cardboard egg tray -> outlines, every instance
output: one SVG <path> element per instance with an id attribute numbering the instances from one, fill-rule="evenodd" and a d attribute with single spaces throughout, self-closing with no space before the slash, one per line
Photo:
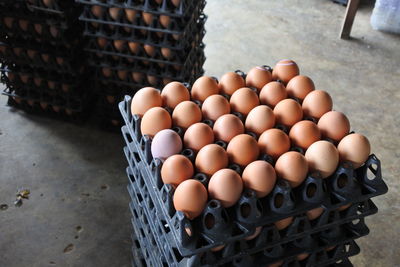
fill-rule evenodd
<path id="1" fill-rule="evenodd" d="M 276 244 L 272 247 L 265 247 L 259 251 L 251 246 L 267 237 L 264 231 L 253 241 L 243 241 L 239 244 L 228 245 L 221 251 L 200 253 L 190 257 L 182 257 L 177 249 L 171 241 L 171 233 L 168 223 L 162 220 L 151 198 L 147 186 L 139 186 L 147 177 L 141 178 L 140 166 L 126 169 L 129 179 L 128 190 L 132 200 L 130 207 L 133 216 L 132 223 L 138 240 L 143 244 L 142 248 L 152 248 L 149 252 L 142 251 L 147 258 L 153 257 L 146 266 L 250 266 L 264 266 L 277 261 L 284 261 L 283 266 L 300 266 L 300 262 L 295 258 L 302 253 L 309 253 L 309 257 L 301 262 L 301 266 L 323 266 L 346 260 L 349 257 L 357 254 L 361 251 L 353 240 L 369 233 L 362 217 L 358 223 L 345 223 L 316 233 L 303 235 L 292 242 Z M 143 233 L 147 237 L 152 241 L 143 240 Z M 348 262 L 346 266 L 353 266 Z M 329 251 L 332 246 L 336 247 Z M 274 226 L 265 226 L 270 228 Z M 156 243 L 154 246 L 154 238 Z"/>
<path id="2" fill-rule="evenodd" d="M 83 13 L 79 19 L 88 23 L 105 24 L 117 27 L 124 27 L 132 29 L 144 30 L 154 32 L 158 32 L 168 34 L 182 34 L 192 20 L 197 20 L 205 6 L 206 2 L 207 1 L 201 0 L 190 1 L 190 5 L 186 5 L 184 14 L 178 15 L 180 14 L 163 13 L 162 10 L 156 11 L 144 10 L 146 3 L 136 6 L 136 16 L 133 22 L 129 21 L 125 15 L 125 9 L 135 9 L 130 6 L 122 3 L 116 6 L 116 2 L 111 3 L 108 1 L 105 3 L 90 1 L 86 1 L 78 0 L 80 3 L 85 5 Z M 101 17 L 97 17 L 92 13 L 91 9 L 93 5 L 99 6 L 103 7 L 103 13 Z M 168 27 L 164 27 L 159 20 L 160 15 L 168 16 L 170 20 Z M 146 24 L 141 11 L 152 14 L 152 18 L 149 24 Z M 115 18 L 111 17 L 109 12 L 110 8 L 120 8 Z M 140 11 L 140 5 L 143 8 Z"/>
<path id="3" fill-rule="evenodd" d="M 130 108 L 131 98 L 127 96 L 124 101 L 120 103 L 120 110 L 126 125 L 122 130 L 128 147 L 126 154 L 128 161 L 133 167 L 143 163 L 141 170 L 146 178 L 144 181 L 155 204 L 169 225 L 178 249 L 182 256 L 188 256 L 207 251 L 214 247 L 240 240 L 253 234 L 256 227 L 266 225 L 287 217 L 300 215 L 309 210 L 322 206 L 326 212 L 316 220 L 307 224 L 299 223 L 304 231 L 304 225 L 311 226 L 308 230 L 313 231 L 318 231 L 333 224 L 344 223 L 356 219 L 360 209 L 365 206 L 365 202 L 372 197 L 383 194 L 388 190 L 381 177 L 380 162 L 374 155 L 370 156 L 364 167 L 360 168 L 354 172 L 351 168 L 345 165 L 338 168 L 334 175 L 327 179 L 321 179 L 310 176 L 306 179 L 302 186 L 293 190 L 283 181 L 278 182 L 271 194 L 264 199 L 257 199 L 252 192 L 248 190 L 244 192 L 241 198 L 233 208 L 223 209 L 218 205 L 210 203 L 203 212 L 203 216 L 192 221 L 187 220 L 181 212 L 175 212 L 172 202 L 173 188 L 169 185 L 163 185 L 160 176 L 161 162 L 157 159 L 153 160 L 150 150 L 151 140 L 146 136 L 140 136 L 140 117 L 130 115 Z M 209 214 L 213 215 L 218 223 L 211 229 L 206 228 L 201 218 Z M 337 212 L 338 208 L 353 202 L 360 205 L 345 212 Z M 189 227 L 195 231 L 200 231 L 195 238 L 188 235 L 184 227 Z M 251 212 L 247 214 L 241 214 L 242 206 L 251 207 Z M 377 209 L 367 209 L 365 216 L 375 213 Z M 367 177 L 367 172 L 373 175 L 371 179 Z M 330 222 L 331 217 L 338 219 Z M 290 236 L 296 237 L 291 231 Z M 224 223 L 224 217 L 229 219 Z"/>

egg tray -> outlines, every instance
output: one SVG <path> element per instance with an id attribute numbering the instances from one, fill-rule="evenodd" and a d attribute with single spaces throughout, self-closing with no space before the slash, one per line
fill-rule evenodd
<path id="1" fill-rule="evenodd" d="M 148 193 L 141 193 L 136 178 L 132 171 L 139 175 L 139 170 L 128 167 L 127 172 L 130 182 L 128 189 L 132 199 L 130 206 L 133 217 L 132 223 L 135 229 L 135 224 L 140 224 L 147 227 L 146 236 L 152 235 L 152 242 L 150 246 L 160 248 L 164 257 L 162 261 L 167 263 L 168 266 L 215 266 L 219 265 L 228 266 L 248 266 L 248 264 L 253 264 L 250 266 L 261 266 L 281 260 L 285 259 L 287 266 L 293 266 L 294 263 L 299 263 L 296 259 L 296 255 L 306 252 L 311 254 L 305 261 L 301 261 L 303 266 L 321 266 L 329 263 L 333 263 L 344 258 L 358 254 L 360 250 L 353 240 L 369 233 L 369 230 L 364 223 L 363 218 L 356 225 L 349 223 L 331 228 L 327 231 L 301 236 L 302 240 L 298 239 L 294 242 L 285 244 L 278 244 L 271 248 L 264 248 L 260 252 L 252 253 L 246 252 L 240 247 L 227 245 L 222 252 L 208 252 L 195 255 L 189 258 L 182 257 L 171 244 L 171 240 L 167 237 L 170 233 L 168 226 L 164 221 L 160 221 L 160 217 L 151 200 Z M 326 252 L 325 249 L 333 246 L 339 246 L 332 252 Z M 231 250 L 231 256 L 226 255 L 226 250 Z M 344 249 L 342 246 L 346 243 L 350 248 Z M 154 238 L 158 244 L 154 246 Z M 153 232 L 149 233 L 148 228 Z M 152 266 L 162 266 L 161 265 L 150 265 Z M 246 241 L 250 243 L 255 241 Z"/>
<path id="2" fill-rule="evenodd" d="M 171 19 L 180 19 L 190 17 L 199 6 L 203 6 L 201 7 L 204 8 L 206 1 L 204 0 L 182 0 L 179 7 L 175 7 L 170 0 L 164 0 L 161 5 L 155 4 L 153 0 L 144 0 L 142 4 L 137 1 L 133 0 L 120 1 L 118 0 L 107 0 L 106 3 L 100 1 L 82 0 L 76 0 L 76 2 L 83 4 L 89 10 L 94 5 L 103 7 L 103 9 L 106 9 L 114 7 L 124 9 L 128 9 L 137 10 L 139 14 L 142 12 L 150 13 L 154 15 L 163 15 L 171 17 Z M 107 10 L 103 12 L 108 14 Z"/>
<path id="3" fill-rule="evenodd" d="M 119 27 L 110 29 L 109 25 L 103 24 L 99 24 L 97 28 L 93 27 L 90 22 L 85 23 L 84 35 L 93 38 L 104 38 L 112 40 L 120 40 L 133 41 L 146 44 L 174 49 L 183 49 L 189 46 L 195 39 L 202 39 L 202 37 L 197 37 L 205 34 L 204 25 L 207 19 L 207 15 L 201 14 L 197 20 L 190 23 L 188 25 L 182 33 L 177 36 L 169 34 L 162 34 L 160 37 L 158 32 L 147 31 L 144 35 L 141 30 L 131 29 L 129 33 L 123 28 Z"/>
<path id="4" fill-rule="evenodd" d="M 149 206 L 156 206 L 159 210 L 160 214 L 164 214 L 164 219 L 169 225 L 173 225 L 172 230 L 173 234 L 178 237 L 173 240 L 180 252 L 190 250 L 203 252 L 204 248 L 216 247 L 209 244 L 215 241 L 215 236 L 219 236 L 219 246 L 223 243 L 235 248 L 241 248 L 233 253 L 252 252 L 265 249 L 279 244 L 291 242 L 305 234 L 312 234 L 340 224 L 359 219 L 377 212 L 376 206 L 369 200 L 353 204 L 353 206 L 344 212 L 325 208 L 324 213 L 317 219 L 311 222 L 304 216 L 296 218 L 292 225 L 282 238 L 273 226 L 265 229 L 264 228 L 265 236 L 274 237 L 266 242 L 255 242 L 252 247 L 247 247 L 247 243 L 242 241 L 244 232 L 253 234 L 255 229 L 250 227 L 245 223 L 238 221 L 235 212 L 238 214 L 241 207 L 237 206 L 235 211 L 232 209 L 221 211 L 223 210 L 215 200 L 211 200 L 200 218 L 192 222 L 186 219 L 183 214 L 174 210 L 172 202 L 172 193 L 168 185 L 163 186 L 159 192 L 156 185 L 146 182 L 153 179 L 147 172 L 148 167 L 146 163 L 138 160 L 141 157 L 125 148 L 124 151 L 132 170 L 136 166 L 140 166 L 141 175 L 137 175 L 139 188 L 145 190 L 151 197 L 154 203 Z M 219 224 L 209 230 L 203 221 L 209 214 L 214 217 L 217 222 L 222 221 L 228 217 L 228 222 Z M 184 232 L 186 227 L 193 229 L 201 229 L 197 236 L 190 237 Z M 226 229 L 232 229 L 232 224 L 237 227 L 233 234 Z M 154 196 L 153 191 L 157 191 L 158 196 Z M 276 221 L 270 219 L 267 224 Z M 221 213 L 226 212 L 226 215 L 221 217 Z M 170 218 L 168 214 L 173 214 Z M 272 214 L 272 218 L 277 217 Z M 138 163 L 133 164 L 134 160 Z M 249 236 L 245 233 L 244 237 Z"/>

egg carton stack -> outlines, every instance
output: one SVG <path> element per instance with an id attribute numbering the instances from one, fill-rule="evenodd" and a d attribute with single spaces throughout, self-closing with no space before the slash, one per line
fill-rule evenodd
<path id="1" fill-rule="evenodd" d="M 81 46 L 83 28 L 80 24 L 78 17 L 81 12 L 80 8 L 74 1 L 48 0 L 0 1 L 0 49 L 1 71 L 1 82 L 5 83 L 6 87 L 4 94 L 9 96 L 8 104 L 28 112 L 74 121 L 80 121 L 84 116 L 88 100 L 89 91 L 85 85 L 82 76 L 84 71 Z"/>
<path id="2" fill-rule="evenodd" d="M 369 140 L 361 134 L 351 132 L 349 120 L 342 112 L 332 111 L 332 99 L 327 92 L 315 89 L 310 77 L 299 75 L 298 64 L 288 59 L 277 63 L 273 70 L 267 66 L 255 67 L 246 74 L 240 71 L 226 73 L 220 80 L 205 76 L 196 80 L 193 85 L 171 82 L 161 89 L 143 88 L 132 97 L 127 96 L 118 106 L 126 125 L 121 128 L 126 142 L 124 152 L 129 164 L 127 171 L 129 181 L 128 190 L 131 197 L 130 209 L 132 213 L 134 266 L 352 266 L 348 258 L 361 252 L 354 240 L 370 233 L 363 218 L 378 212 L 371 198 L 384 194 L 388 189 L 382 178 L 380 161 L 370 150 Z"/>
<path id="3" fill-rule="evenodd" d="M 159 87 L 173 80 L 191 82 L 204 73 L 202 67 L 205 60 L 202 40 L 205 33 L 204 24 L 206 20 L 203 10 L 205 4 L 205 0 L 145 0 L 141 1 L 125 0 L 100 0 L 94 1 L 78 0 L 76 1 L 84 5 L 84 11 L 80 18 L 85 24 L 85 35 L 89 38 L 86 48 L 89 64 L 93 67 L 95 91 L 100 95 L 98 106 L 99 117 L 104 125 L 119 130 L 122 124 L 122 120 L 118 110 L 118 102 L 122 100 L 125 94 L 133 95 L 139 89 L 149 85 Z"/>

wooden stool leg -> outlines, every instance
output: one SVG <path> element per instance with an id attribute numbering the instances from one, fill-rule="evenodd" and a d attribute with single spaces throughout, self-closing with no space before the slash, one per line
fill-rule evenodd
<path id="1" fill-rule="evenodd" d="M 347 6 L 345 17 L 343 21 L 342 27 L 340 35 L 341 40 L 342 39 L 349 39 L 351 30 L 354 20 L 358 8 L 359 2 L 361 0 L 349 0 Z"/>

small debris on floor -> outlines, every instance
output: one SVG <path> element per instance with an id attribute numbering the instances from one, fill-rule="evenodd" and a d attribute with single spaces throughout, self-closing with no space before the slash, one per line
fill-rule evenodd
<path id="1" fill-rule="evenodd" d="M 1 204 L 0 206 L 0 210 L 2 210 L 3 211 L 8 209 L 8 205 L 6 204 Z"/>
<path id="2" fill-rule="evenodd" d="M 104 190 L 108 189 L 110 187 L 108 185 L 104 184 L 105 185 L 101 185 L 101 189 Z"/>
<path id="3" fill-rule="evenodd" d="M 67 245 L 63 251 L 64 253 L 68 253 L 72 251 L 74 249 L 74 245 L 73 244 L 69 244 L 68 247 Z"/>
<path id="4" fill-rule="evenodd" d="M 29 199 L 30 191 L 29 189 L 19 189 L 16 195 L 16 199 L 14 203 L 15 206 L 18 207 L 22 206 L 23 202 L 23 199 Z"/>

